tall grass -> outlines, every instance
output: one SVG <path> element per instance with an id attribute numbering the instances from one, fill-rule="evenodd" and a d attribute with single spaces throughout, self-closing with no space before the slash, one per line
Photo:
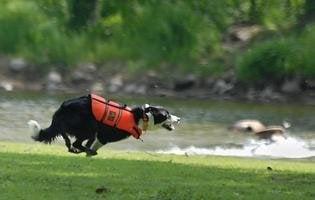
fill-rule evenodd
<path id="1" fill-rule="evenodd" d="M 302 75 L 309 78 L 309 77 L 314 78 L 315 76 L 315 57 L 314 59 L 315 51 L 315 33 L 314 35 L 315 29 L 315 25 L 311 26 L 307 26 L 306 31 L 301 35 L 300 43 L 301 41 L 301 48 L 296 52 L 296 56 L 299 62 L 299 66 L 301 70 Z"/>
<path id="2" fill-rule="evenodd" d="M 52 67 L 65 71 L 81 62 L 90 61 L 98 63 L 115 60 L 127 63 L 143 63 L 139 65 L 130 65 L 128 69 L 145 71 L 149 68 L 164 70 L 165 66 L 171 70 L 197 73 L 205 76 L 225 69 L 226 60 L 232 63 L 231 55 L 222 48 L 222 44 L 226 31 L 230 25 L 244 23 L 249 24 L 258 23 L 266 29 L 278 30 L 287 29 L 298 22 L 304 4 L 304 0 L 284 1 L 269 1 L 255 0 L 258 6 L 253 9 L 251 0 L 198 1 L 180 0 L 171 1 L 141 0 L 128 1 L 120 0 L 115 1 L 105 0 L 99 0 L 99 17 L 95 23 L 87 24 L 89 16 L 75 17 L 72 6 L 75 1 L 42 0 L 2 0 L 0 8 L 0 54 L 25 57 L 43 72 Z M 294 74 L 298 71 L 303 74 L 313 74 L 313 61 L 308 58 L 313 51 L 308 42 L 312 38 L 299 41 L 297 49 L 304 48 L 304 44 L 310 51 L 303 51 L 304 58 L 299 60 L 297 66 L 304 69 L 295 70 L 286 59 L 290 59 L 291 46 L 297 46 L 290 41 L 296 38 L 286 39 L 272 46 L 273 41 L 265 44 L 252 47 L 254 53 L 248 53 L 244 57 L 242 66 L 249 65 L 253 61 L 255 66 L 261 61 L 260 65 L 275 65 L 275 69 L 264 69 L 260 66 L 252 72 L 242 67 L 240 75 L 241 79 L 246 79 L 257 76 L 259 82 L 266 74 L 274 79 L 280 79 L 288 73 Z M 280 65 L 283 59 L 290 65 L 285 67 L 284 71 Z M 257 20 L 252 19 L 251 12 L 257 9 Z M 73 28 L 74 24 L 80 25 L 80 28 Z M 72 22 L 73 19 L 85 21 Z M 83 10 L 87 4 L 81 4 Z M 246 75 L 246 71 L 255 75 Z M 265 62 L 264 57 L 269 58 Z M 267 51 L 271 51 L 268 55 Z"/>
<path id="3" fill-rule="evenodd" d="M 237 70 L 240 80 L 247 82 L 258 84 L 263 84 L 270 83 L 276 84 L 281 82 L 285 79 L 289 79 L 295 77 L 315 77 L 314 52 L 315 38 L 313 32 L 315 30 L 315 26 L 309 26 L 301 35 L 278 38 L 274 38 L 270 40 L 257 44 L 248 50 L 239 60 Z"/>

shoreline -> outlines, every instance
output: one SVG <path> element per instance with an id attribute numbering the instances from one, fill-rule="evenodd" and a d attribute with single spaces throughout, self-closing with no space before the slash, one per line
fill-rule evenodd
<path id="1" fill-rule="evenodd" d="M 297 80 L 287 81 L 283 83 L 281 87 L 273 85 L 266 85 L 258 89 L 252 86 L 242 84 L 237 81 L 235 76 L 230 71 L 220 77 L 200 77 L 190 74 L 181 76 L 180 74 L 175 75 L 171 75 L 167 77 L 154 71 L 143 72 L 137 75 L 133 74 L 126 74 L 114 72 L 107 72 L 101 69 L 98 70 L 94 65 L 90 64 L 62 75 L 56 71 L 51 71 L 42 76 L 22 70 L 20 71 L 0 70 L 0 91 L 13 91 L 36 92 L 59 93 L 87 93 L 96 92 L 94 93 L 124 96 L 157 97 L 169 98 L 206 100 L 227 101 L 236 101 L 260 103 L 298 103 L 308 105 L 315 105 L 315 89 L 311 87 L 307 88 L 303 88 Z"/>
<path id="2" fill-rule="evenodd" d="M 229 92 L 223 93 L 214 92 L 214 88 L 200 87 L 193 87 L 178 91 L 171 86 L 169 87 L 160 87 L 156 85 L 152 87 L 150 83 L 146 85 L 140 82 L 126 82 L 118 87 L 112 84 L 108 85 L 106 83 L 96 82 L 91 82 L 78 85 L 66 83 L 46 83 L 42 81 L 34 81 L 30 82 L 21 80 L 11 79 L 2 79 L 0 82 L 0 91 L 7 92 L 39 92 L 63 94 L 90 93 L 107 94 L 115 96 L 129 96 L 161 98 L 190 99 L 203 100 L 226 101 L 240 102 L 276 104 L 279 103 L 297 103 L 305 105 L 315 105 L 315 92 L 309 91 L 293 94 L 282 93 L 278 91 L 274 91 L 269 88 L 262 90 L 258 90 L 242 88 L 229 90 Z"/>

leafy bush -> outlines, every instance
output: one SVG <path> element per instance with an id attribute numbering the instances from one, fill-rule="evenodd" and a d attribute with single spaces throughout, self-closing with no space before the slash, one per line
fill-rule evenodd
<path id="1" fill-rule="evenodd" d="M 244 54 L 239 60 L 237 66 L 237 72 L 239 79 L 245 82 L 249 82 L 258 84 L 273 83 L 278 83 L 282 81 L 286 78 L 292 78 L 293 76 L 308 77 L 315 78 L 315 61 L 314 57 L 315 53 L 314 47 L 315 43 L 315 37 L 313 33 L 315 26 L 313 27 L 309 27 L 304 33 L 299 36 L 294 36 L 283 38 L 277 38 L 255 45 Z"/>
<path id="2" fill-rule="evenodd" d="M 57 11 L 64 8 L 61 6 L 59 7 L 55 5 L 56 1 L 46 1 L 52 3 L 45 6 L 35 1 L 28 1 L 16 0 L 14 1 L 4 1 L 2 7 L 0 7 L 0 53 L 3 53 L 11 55 L 20 55 L 37 64 L 38 64 L 39 71 L 47 71 L 49 67 L 53 66 L 58 69 L 63 70 L 67 70 L 70 66 L 87 58 L 90 50 L 86 37 L 79 34 L 75 35 L 67 32 L 62 28 L 62 23 L 60 23 L 65 16 L 60 14 L 56 15 Z M 57 19 L 50 18 L 53 14 Z M 56 8 L 55 12 L 52 8 Z M 43 63 L 45 66 L 41 66 Z"/>
<path id="3" fill-rule="evenodd" d="M 290 73 L 290 58 L 292 54 L 290 41 L 284 40 L 275 40 L 273 41 L 269 41 L 265 43 L 260 44 L 252 48 L 243 56 L 239 62 L 238 73 L 241 80 L 251 82 L 259 82 L 257 83 L 274 81 L 282 79 Z"/>
<path id="4" fill-rule="evenodd" d="M 22 46 L 26 41 L 32 34 L 32 30 L 39 21 L 39 16 L 30 14 L 35 11 L 38 11 L 36 5 L 34 2 L 28 1 L 22 2 L 24 1 L 18 1 L 13 3 L 9 1 L 8 2 L 4 1 L 0 7 L 0 52 L 8 54 L 12 54 L 17 52 L 20 46 Z"/>
<path id="5" fill-rule="evenodd" d="M 200 28 L 197 18 L 193 15 L 185 3 L 176 3 L 176 4 L 166 1 L 161 2 L 154 2 L 156 3 L 142 5 L 141 11 L 136 11 L 135 15 L 126 20 L 123 26 L 125 31 L 125 35 L 119 35 L 118 40 L 122 41 L 121 45 L 125 48 L 128 48 L 131 56 L 139 59 L 141 57 L 150 62 L 157 63 L 162 61 L 177 63 L 183 60 L 189 60 L 191 57 L 191 51 L 195 46 L 197 42 L 196 34 L 193 32 Z"/>
<path id="6" fill-rule="evenodd" d="M 315 25 L 307 27 L 305 32 L 302 34 L 300 39 L 301 47 L 296 53 L 296 58 L 299 62 L 298 66 L 301 72 L 302 76 L 309 78 L 315 78 L 315 56 L 314 58 L 315 52 L 315 33 L 314 35 L 315 29 Z"/>
<path id="7" fill-rule="evenodd" d="M 120 0 L 113 1 L 109 0 L 90 1 L 86 0 L 79 3 L 75 0 L 62 1 L 56 0 L 2 0 L 0 10 L 0 54 L 19 55 L 27 58 L 44 71 L 46 71 L 52 66 L 64 71 L 80 62 L 89 61 L 99 63 L 111 60 L 117 60 L 127 63 L 142 63 L 138 66 L 133 64 L 128 68 L 132 71 L 145 70 L 149 67 L 159 69 L 172 66 L 173 70 L 195 73 L 205 75 L 222 72 L 226 69 L 226 62 L 229 67 L 233 65 L 234 59 L 232 55 L 224 51 L 222 44 L 226 30 L 231 24 L 256 23 L 273 30 L 286 29 L 297 23 L 303 10 L 304 0 L 277 1 L 273 0 L 232 0 L 216 1 L 202 0 L 198 1 L 184 0 L 163 1 L 153 0 L 134 0 L 130 1 Z M 294 37 L 284 39 L 280 41 L 274 40 L 252 47 L 250 52 L 246 53 L 239 63 L 239 76 L 243 80 L 262 82 L 267 75 L 273 81 L 297 74 L 308 76 L 315 76 L 312 44 L 314 44 L 314 37 L 311 33 L 313 29 L 312 28 L 296 41 Z M 300 52 L 297 56 L 294 51 Z"/>

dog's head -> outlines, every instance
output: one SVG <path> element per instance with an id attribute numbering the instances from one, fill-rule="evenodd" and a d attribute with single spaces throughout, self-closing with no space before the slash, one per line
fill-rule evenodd
<path id="1" fill-rule="evenodd" d="M 153 124 L 156 126 L 160 126 L 170 131 L 174 130 L 175 128 L 174 124 L 176 124 L 180 123 L 180 118 L 174 115 L 170 115 L 169 111 L 162 107 L 158 106 L 150 106 L 147 104 L 145 105 L 144 106 L 144 112 L 147 117 L 148 117 L 149 123 L 149 124 Z"/>

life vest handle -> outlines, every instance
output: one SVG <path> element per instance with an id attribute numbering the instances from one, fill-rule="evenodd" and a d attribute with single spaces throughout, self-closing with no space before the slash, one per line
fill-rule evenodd
<path id="1" fill-rule="evenodd" d="M 108 104 L 111 102 L 119 104 L 120 106 L 111 105 L 111 103 L 110 105 L 114 107 L 123 109 L 127 108 L 127 104 L 122 104 L 113 100 L 109 99 L 110 100 L 106 100 L 107 104 Z"/>
<path id="2" fill-rule="evenodd" d="M 112 106 L 119 109 L 123 109 L 130 112 L 132 111 L 129 109 L 127 109 L 127 105 L 126 104 L 122 105 L 121 104 L 111 100 L 108 100 L 102 101 L 96 98 L 92 98 L 95 100 L 101 103 Z M 110 104 L 110 102 L 113 102 L 118 104 L 121 106 L 118 106 Z"/>

